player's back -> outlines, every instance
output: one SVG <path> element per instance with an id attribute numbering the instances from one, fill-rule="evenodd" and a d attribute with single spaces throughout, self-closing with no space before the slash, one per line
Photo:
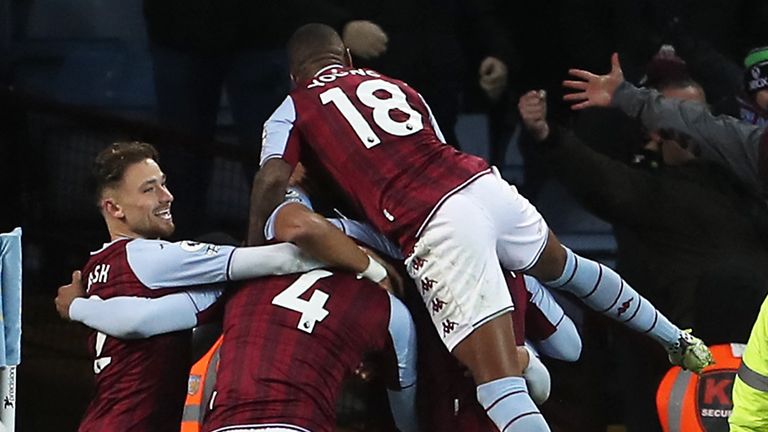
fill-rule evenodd
<path id="1" fill-rule="evenodd" d="M 96 390 L 94 398 L 88 407 L 79 428 L 79 432 L 113 431 L 117 432 L 138 430 L 163 432 L 177 431 L 183 408 L 187 376 L 185 368 L 189 360 L 189 332 L 175 332 L 144 339 L 122 340 L 94 331 L 89 338 L 89 350 L 94 359 Z M 126 247 L 128 240 L 117 240 L 94 254 L 82 270 L 88 289 L 88 294 L 98 296 L 103 299 L 119 296 L 155 297 L 169 291 L 151 290 L 142 284 L 133 272 L 127 258 Z"/>
<path id="2" fill-rule="evenodd" d="M 406 84 L 368 69 L 334 66 L 323 70 L 314 78 L 291 91 L 289 103 L 294 104 L 294 129 L 284 149 L 273 149 L 272 129 L 281 127 L 268 121 L 265 127 L 264 160 L 272 153 L 281 155 L 290 162 L 300 159 L 310 167 L 315 163 L 328 172 L 371 222 L 376 227 L 391 238 L 398 238 L 402 247 L 406 237 L 412 237 L 441 198 L 489 167 L 482 159 L 458 151 L 442 142 L 439 128 L 433 123 L 429 107 L 417 92 Z"/>
<path id="3" fill-rule="evenodd" d="M 315 270 L 304 274 L 263 278 L 249 282 L 233 291 L 227 300 L 223 328 L 224 334 L 212 411 L 207 414 L 203 431 L 212 431 L 230 426 L 289 425 L 317 432 L 332 431 L 335 424 L 335 404 L 344 377 L 353 372 L 365 353 L 392 349 L 388 329 L 390 314 L 390 301 L 387 293 L 367 280 L 359 280 L 350 274 Z"/>

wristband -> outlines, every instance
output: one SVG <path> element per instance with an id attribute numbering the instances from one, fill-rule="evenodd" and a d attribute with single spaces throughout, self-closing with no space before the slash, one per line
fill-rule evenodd
<path id="1" fill-rule="evenodd" d="M 376 283 L 379 283 L 387 277 L 387 273 L 386 269 L 369 255 L 368 257 L 369 261 L 367 268 L 362 272 L 357 274 L 357 278 L 359 279 L 364 277 Z"/>

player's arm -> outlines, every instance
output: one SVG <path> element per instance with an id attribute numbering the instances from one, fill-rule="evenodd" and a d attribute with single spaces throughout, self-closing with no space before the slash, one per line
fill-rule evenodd
<path id="1" fill-rule="evenodd" d="M 264 234 L 264 228 L 269 216 L 282 201 L 292 172 L 299 161 L 300 136 L 294 131 L 294 123 L 296 119 L 296 110 L 292 99 L 289 95 L 270 116 L 264 124 L 262 139 L 262 152 L 260 156 L 260 169 L 254 178 L 251 194 L 251 202 L 247 240 L 247 245 L 260 245 L 265 241 Z"/>
<path id="2" fill-rule="evenodd" d="M 134 239 L 126 245 L 127 259 L 132 271 L 143 284 L 151 289 L 182 287 L 186 288 L 234 280 L 240 280 L 272 275 L 290 274 L 308 271 L 322 266 L 321 263 L 306 256 L 296 246 L 287 243 L 264 246 L 246 247 L 236 247 L 186 241 L 172 243 L 158 240 Z"/>
<path id="3" fill-rule="evenodd" d="M 88 326 L 111 336 L 122 338 L 143 338 L 162 333 L 192 328 L 197 325 L 202 313 L 208 311 L 221 295 L 222 291 L 221 287 L 210 287 L 205 289 L 187 292 L 181 292 L 154 299 L 135 297 L 117 297 L 103 300 L 97 296 L 86 298 L 80 271 L 74 271 L 70 284 L 59 287 L 55 302 L 57 310 L 62 318 L 81 322 Z"/>
<path id="4" fill-rule="evenodd" d="M 403 260 L 402 254 L 399 248 L 387 238 L 370 225 L 355 220 L 347 219 L 332 218 L 327 220 L 348 236 L 368 246 L 372 249 L 393 259 L 398 260 Z"/>
<path id="5" fill-rule="evenodd" d="M 380 283 L 387 277 L 387 271 L 383 266 L 364 252 L 343 232 L 323 217 L 301 203 L 290 202 L 281 206 L 274 218 L 274 232 L 276 240 L 294 243 L 303 251 L 330 266 L 342 268 L 359 274 L 375 282 Z"/>
<path id="6" fill-rule="evenodd" d="M 293 168 L 281 158 L 272 158 L 265 163 L 254 177 L 251 194 L 247 245 L 260 245 L 265 242 L 264 229 L 268 217 L 282 201 Z"/>
<path id="7" fill-rule="evenodd" d="M 156 298 L 131 297 L 127 296 L 111 298 L 104 300 L 96 296 L 74 299 L 69 308 L 69 317 L 107 335 L 124 339 L 146 338 L 160 334 L 193 328 L 199 324 L 201 313 L 209 309 L 220 297 L 223 290 L 219 287 L 171 294 Z"/>
<path id="8" fill-rule="evenodd" d="M 418 423 L 415 405 L 417 374 L 417 350 L 415 325 L 409 312 L 403 303 L 391 294 L 389 294 L 390 304 L 390 314 L 389 331 L 396 354 L 397 362 L 399 389 L 388 389 L 388 397 L 394 421 L 397 427 L 401 432 L 415 432 L 419 431 Z"/>

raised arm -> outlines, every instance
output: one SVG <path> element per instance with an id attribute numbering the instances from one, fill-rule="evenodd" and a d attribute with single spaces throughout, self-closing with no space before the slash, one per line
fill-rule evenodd
<path id="1" fill-rule="evenodd" d="M 700 148 L 702 157 L 720 162 L 728 166 L 744 181 L 760 189 L 762 185 L 759 169 L 761 139 L 764 129 L 726 115 L 714 116 L 705 105 L 691 101 L 684 101 L 664 97 L 654 90 L 637 88 L 624 81 L 616 90 L 611 104 L 632 117 L 639 119 L 648 130 L 671 129 L 688 134 Z"/>
<path id="2" fill-rule="evenodd" d="M 572 133 L 564 129 L 549 126 L 546 117 L 546 102 L 543 91 L 531 91 L 520 97 L 519 109 L 523 123 L 528 131 L 538 143 L 537 147 L 553 170 L 559 181 L 589 210 L 610 223 L 643 224 L 650 226 L 658 226 L 666 223 L 665 218 L 658 218 L 658 206 L 666 202 L 663 198 L 666 193 L 656 178 L 643 171 L 632 168 L 623 163 L 611 159 L 591 149 Z"/>
<path id="3" fill-rule="evenodd" d="M 624 80 L 617 54 L 612 55 L 612 71 L 605 75 L 596 75 L 587 71 L 572 68 L 569 72 L 576 79 L 563 81 L 563 86 L 576 91 L 564 96 L 564 100 L 574 102 L 572 109 L 577 110 L 592 107 L 617 107 L 630 116 L 641 120 L 648 130 L 673 129 L 691 136 L 696 144 L 700 146 L 703 157 L 721 162 L 731 167 L 743 180 L 759 189 L 763 189 L 763 179 L 767 175 L 759 171 L 761 152 L 761 138 L 764 132 L 760 127 L 744 123 L 735 118 L 727 116 L 713 116 L 706 106 L 693 102 L 665 98 L 653 90 L 639 89 Z"/>

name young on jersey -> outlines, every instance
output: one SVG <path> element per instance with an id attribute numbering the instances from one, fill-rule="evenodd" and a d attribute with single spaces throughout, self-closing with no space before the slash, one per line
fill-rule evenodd
<path id="1" fill-rule="evenodd" d="M 312 79 L 312 82 L 306 87 L 309 89 L 320 87 L 324 87 L 328 83 L 333 83 L 336 79 L 351 75 L 366 76 L 377 78 L 382 76 L 374 71 L 360 68 L 357 69 L 345 70 L 333 69 Z"/>

